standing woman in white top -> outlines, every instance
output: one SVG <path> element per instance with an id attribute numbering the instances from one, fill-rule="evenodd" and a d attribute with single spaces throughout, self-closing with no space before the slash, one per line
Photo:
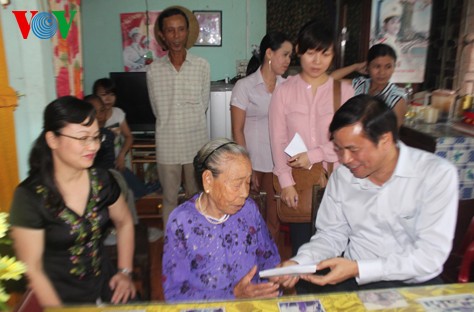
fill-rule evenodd
<path id="1" fill-rule="evenodd" d="M 251 190 L 257 192 L 263 191 L 267 193 L 265 219 L 273 238 L 277 242 L 280 224 L 276 209 L 276 202 L 274 198 L 273 179 L 272 171 L 273 167 L 268 124 L 268 110 L 272 94 L 276 86 L 285 79 L 280 76 L 285 73 L 290 63 L 293 47 L 288 36 L 280 32 L 271 32 L 264 36 L 260 44 L 258 59 L 260 66 L 254 69 L 247 68 L 247 77 L 238 81 L 233 89 L 231 103 L 232 132 L 234 140 L 240 145 L 244 146 L 249 151 L 252 167 Z"/>

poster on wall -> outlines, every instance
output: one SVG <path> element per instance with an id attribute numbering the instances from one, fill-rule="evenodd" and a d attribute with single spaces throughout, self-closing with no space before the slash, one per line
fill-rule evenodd
<path id="1" fill-rule="evenodd" d="M 392 82 L 403 83 L 418 83 L 423 82 L 425 70 L 431 19 L 432 4 L 432 0 L 372 0 L 371 29 L 371 36 L 370 40 L 371 46 L 378 43 L 382 43 L 387 44 L 393 47 L 397 55 L 397 59 L 396 68 L 391 80 Z"/>
<path id="2" fill-rule="evenodd" d="M 167 53 L 156 41 L 154 35 L 154 24 L 160 12 L 148 12 L 148 23 L 147 20 L 147 14 L 144 12 L 137 12 L 133 13 L 124 13 L 120 14 L 123 53 L 124 71 L 145 71 L 145 65 L 151 63 L 156 57 L 161 57 Z"/>

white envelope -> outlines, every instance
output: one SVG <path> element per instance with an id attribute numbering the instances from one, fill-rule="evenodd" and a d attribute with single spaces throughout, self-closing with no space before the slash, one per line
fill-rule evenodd
<path id="1" fill-rule="evenodd" d="M 259 272 L 260 279 L 261 278 L 265 278 L 277 276 L 287 275 L 291 275 L 310 274 L 315 273 L 317 269 L 316 264 L 312 264 L 310 265 L 297 265 L 284 267 L 265 270 Z"/>
<path id="2" fill-rule="evenodd" d="M 291 157 L 295 155 L 303 152 L 307 152 L 307 148 L 303 140 L 299 134 L 297 133 L 296 132 L 293 138 L 284 151 L 285 153 Z"/>

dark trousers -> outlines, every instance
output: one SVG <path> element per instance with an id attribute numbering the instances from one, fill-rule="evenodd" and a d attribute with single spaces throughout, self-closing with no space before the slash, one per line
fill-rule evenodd
<path id="1" fill-rule="evenodd" d="M 290 233 L 290 237 L 292 248 L 292 256 L 295 256 L 300 246 L 310 241 L 310 239 L 312 235 L 312 224 L 310 223 L 289 223 Z"/>
<path id="2" fill-rule="evenodd" d="M 335 285 L 318 286 L 308 282 L 301 280 L 297 283 L 295 287 L 297 291 L 298 295 L 305 294 L 323 293 L 338 292 L 343 292 L 358 291 L 374 289 L 398 288 L 402 287 L 423 286 L 444 284 L 444 282 L 439 276 L 432 279 L 422 283 L 414 284 L 409 284 L 399 281 L 387 281 L 375 282 L 367 284 L 362 285 L 358 285 L 354 277 Z"/>

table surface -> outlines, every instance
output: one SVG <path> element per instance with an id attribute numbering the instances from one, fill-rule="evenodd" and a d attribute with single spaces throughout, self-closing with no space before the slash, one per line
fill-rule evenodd
<path id="1" fill-rule="evenodd" d="M 155 302 L 131 305 L 107 306 L 98 307 L 88 306 L 82 306 L 58 308 L 49 308 L 44 311 L 51 312 L 56 312 L 60 311 L 69 312 L 119 311 L 149 312 L 160 311 L 202 311 L 211 312 L 223 311 L 227 312 L 248 311 L 279 311 L 279 304 L 286 302 L 295 302 L 319 300 L 326 312 L 335 311 L 367 311 L 366 307 L 360 298 L 367 297 L 369 292 L 373 294 L 378 291 L 360 291 L 361 292 L 347 292 L 316 295 L 294 296 L 286 296 L 275 299 L 251 300 L 242 300 L 215 302 L 199 303 L 184 303 L 175 305 Z M 434 309 L 434 299 L 443 299 L 443 303 L 437 302 L 440 307 L 446 308 L 446 304 L 451 304 L 451 308 L 455 301 L 453 296 L 460 295 L 471 296 L 462 302 L 470 304 L 468 309 L 455 311 L 470 311 L 474 310 L 474 283 L 467 283 L 465 284 L 450 284 L 431 286 L 399 288 L 380 290 L 393 296 L 394 295 L 400 297 L 398 301 L 406 305 L 401 307 L 386 309 L 378 309 L 375 311 L 408 311 L 412 312 L 421 311 L 443 311 Z M 421 299 L 427 299 L 431 300 L 431 307 L 427 310 L 420 302 Z M 296 311 L 288 309 L 280 311 Z"/>
<path id="2" fill-rule="evenodd" d="M 459 123 L 452 124 L 450 123 L 436 123 L 432 124 L 422 123 L 412 123 L 408 124 L 405 124 L 402 126 L 416 130 L 431 136 L 435 139 L 445 137 L 467 137 L 474 138 L 474 126 L 470 126 Z"/>

